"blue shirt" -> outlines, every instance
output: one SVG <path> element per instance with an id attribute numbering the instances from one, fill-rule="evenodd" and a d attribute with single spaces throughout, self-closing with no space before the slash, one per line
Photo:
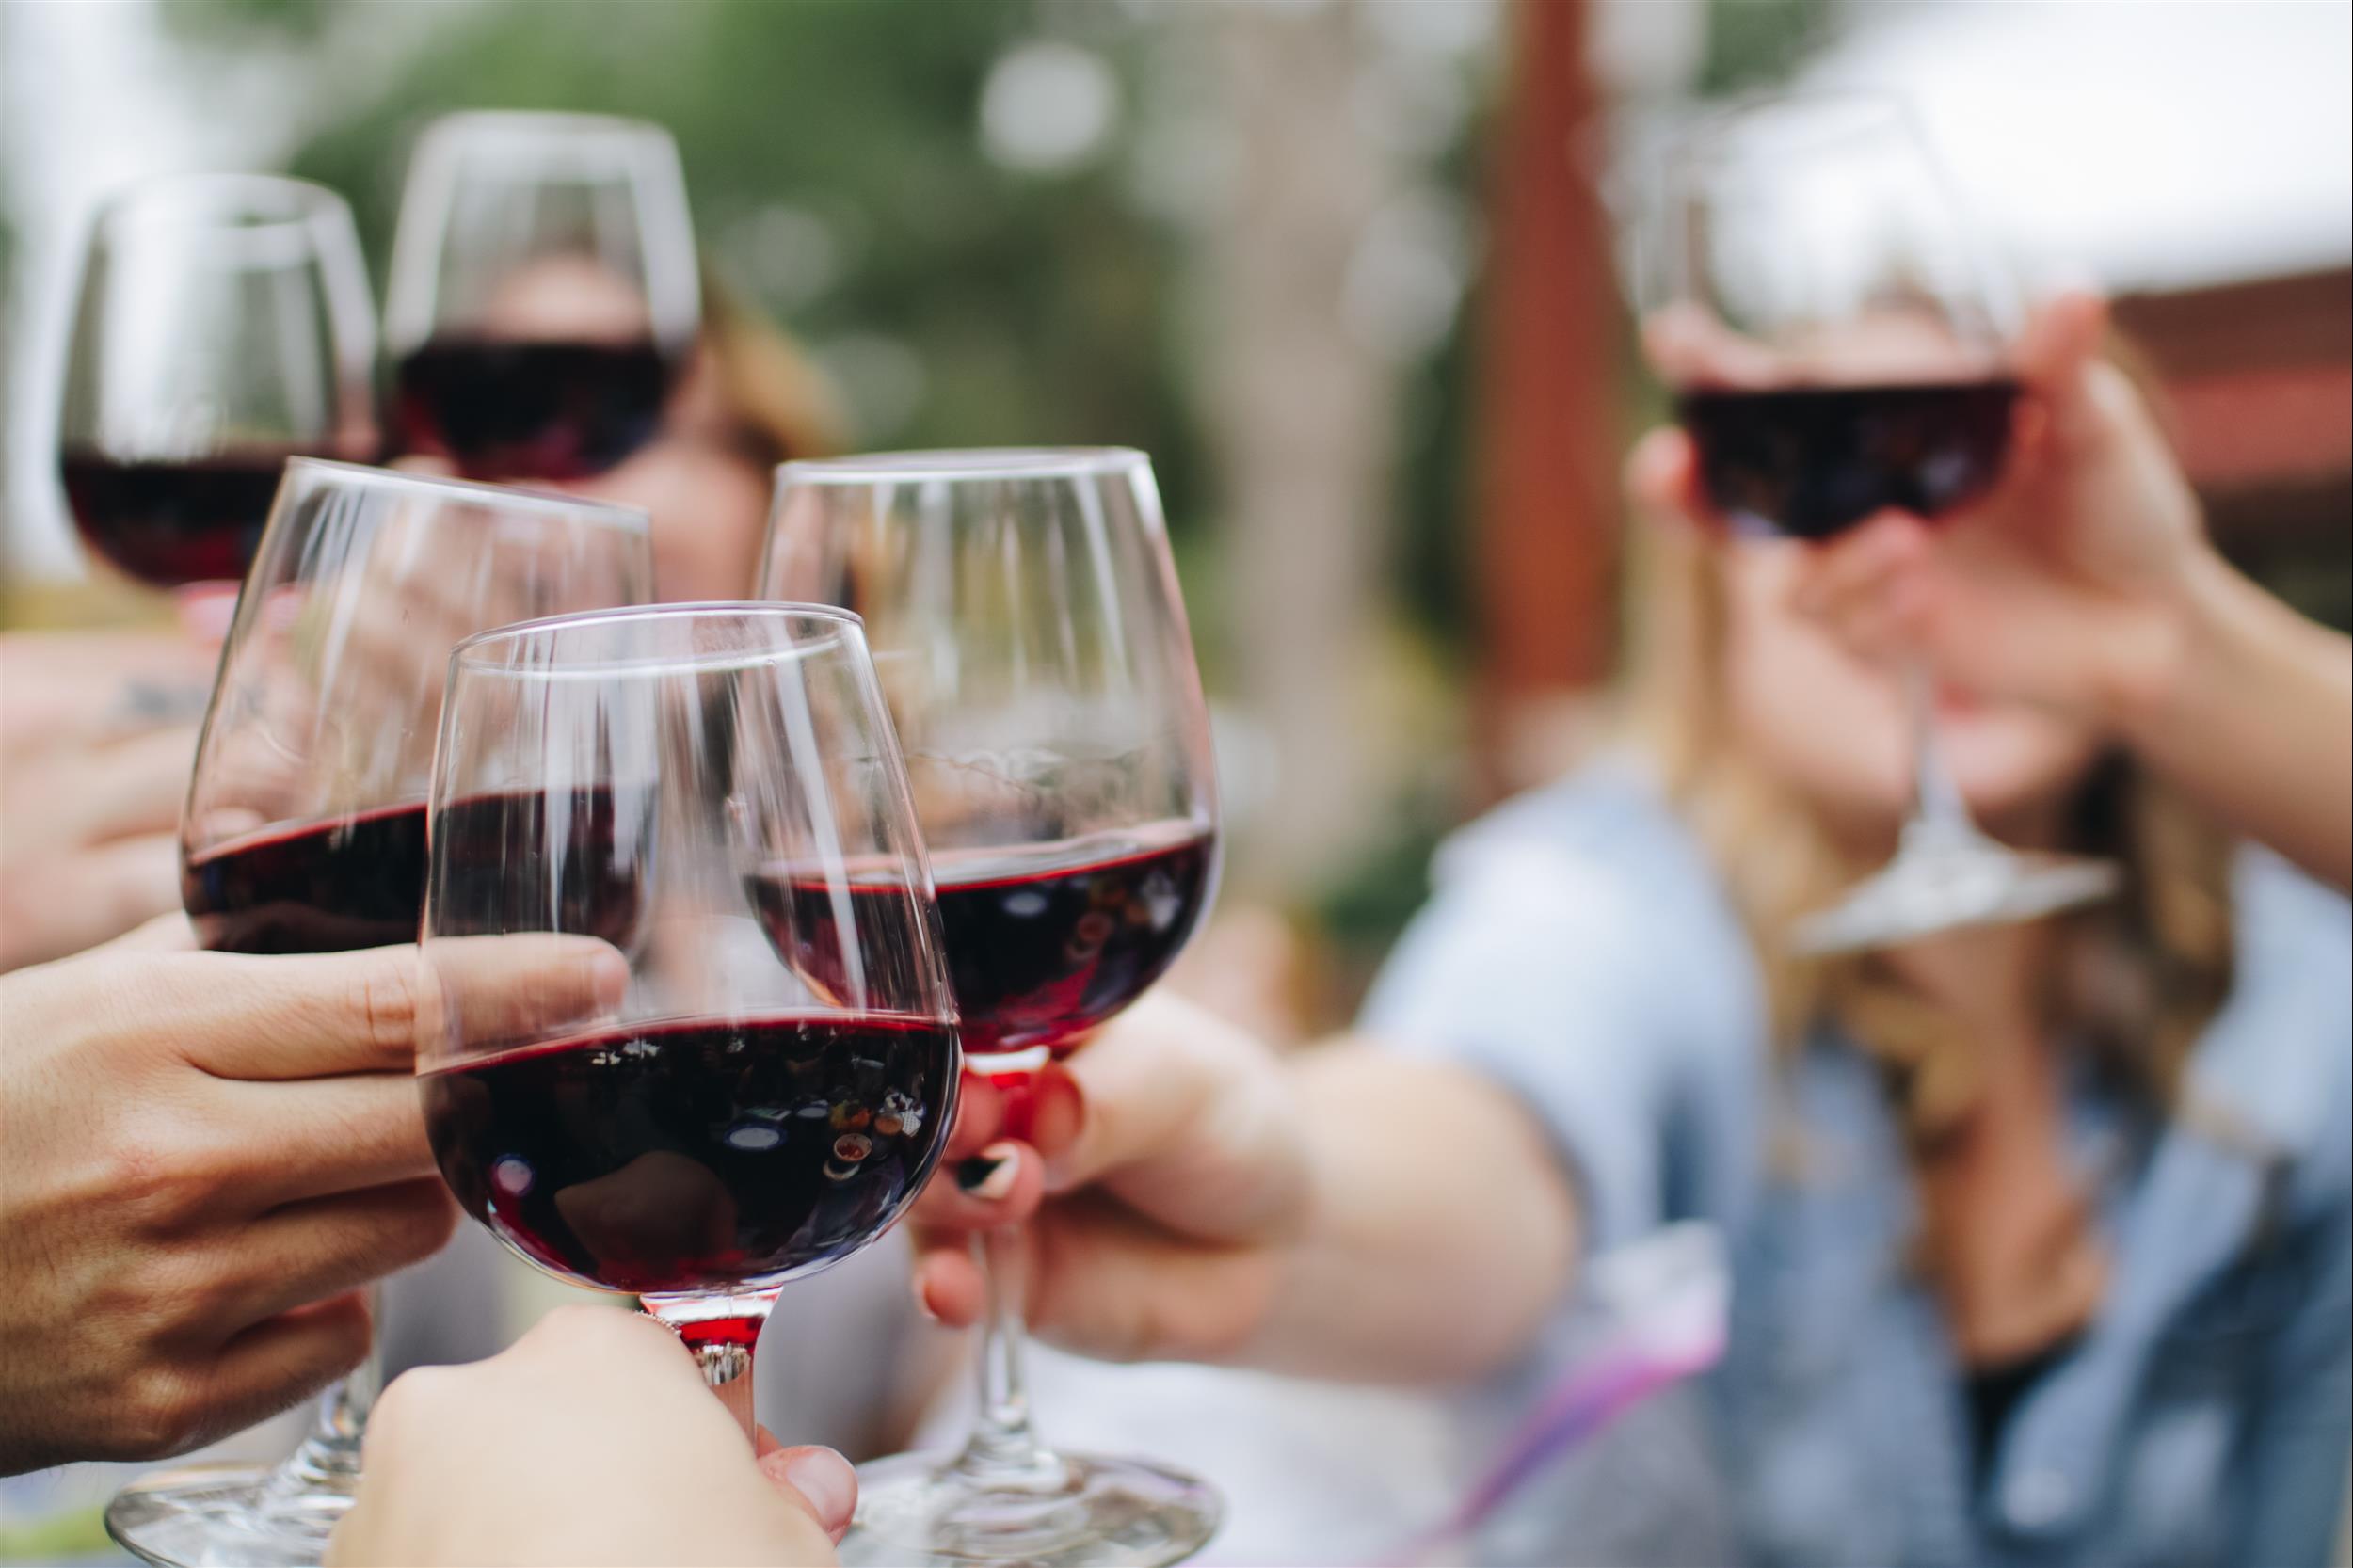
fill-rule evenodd
<path id="1" fill-rule="evenodd" d="M 2194 1050 L 2187 1091 L 2256 1137 L 2269 1156 L 2200 1131 L 2205 1119 L 2161 1121 L 2081 1072 L 2069 1086 L 2073 1155 L 2100 1195 L 2114 1267 L 2097 1320 L 2011 1413 L 1980 1485 L 1971 1473 L 1964 1374 L 1935 1293 L 1905 1261 L 1918 1218 L 1899 1127 L 1871 1063 L 1826 1028 L 1776 1066 L 1756 959 L 1711 864 L 1654 787 L 1631 768 L 1602 768 L 1517 800 L 1458 835 L 1440 856 L 1438 894 L 1414 923 L 1367 1003 L 1366 1031 L 1404 1049 L 1456 1060 L 1500 1082 L 1541 1121 L 1568 1169 L 1595 1251 L 1683 1218 L 1721 1225 L 1733 1261 L 1733 1320 L 1726 1357 L 1688 1408 L 1696 1436 L 1651 1435 L 1638 1480 L 1578 1489 L 1561 1477 L 1521 1504 L 1509 1540 L 1484 1542 L 1481 1560 L 1635 1560 L 1629 1542 L 1680 1540 L 1662 1560 L 1728 1559 L 1761 1564 L 2315 1565 L 2327 1562 L 2345 1487 L 2352 1396 L 2353 929 L 2345 902 L 2265 854 L 2247 852 L 2233 872 L 2238 952 L 2233 992 Z M 1549 1379 L 1543 1346 L 1484 1395 L 1492 1432 Z M 1764 1157 L 1774 1116 L 1793 1117 L 1802 1157 L 1793 1172 Z M 1694 1521 L 1721 1520 L 1721 1548 L 1692 1546 Z"/>

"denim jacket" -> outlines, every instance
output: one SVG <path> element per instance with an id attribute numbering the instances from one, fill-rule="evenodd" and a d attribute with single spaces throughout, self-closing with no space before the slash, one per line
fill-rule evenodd
<path id="1" fill-rule="evenodd" d="M 2096 1320 L 2009 1414 L 1982 1478 L 1973 1476 L 1963 1373 L 1937 1297 L 1905 1262 L 1917 1223 L 1900 1133 L 1872 1065 L 1826 1028 L 1784 1066 L 1773 1065 L 1756 962 L 1709 863 L 1654 788 L 1632 768 L 1610 766 L 1520 799 L 1461 833 L 1440 856 L 1438 894 L 1397 951 L 1367 1006 L 1366 1030 L 1403 1049 L 1455 1059 L 1498 1080 L 1544 1124 L 1579 1192 L 1589 1248 L 1602 1250 L 1676 1219 L 1721 1225 L 1734 1264 L 1728 1352 L 1704 1388 L 1625 1426 L 1650 1452 L 1635 1472 L 1583 1454 L 1525 1497 L 1478 1560 L 1558 1562 L 1649 1560 L 1833 1565 L 2316 1565 L 2326 1562 L 2345 1490 L 2352 1400 L 2353 927 L 2345 904 L 2265 854 L 2245 852 L 2233 872 L 2239 956 L 2233 994 L 2192 1053 L 2189 1092 L 2243 1134 L 2217 1142 L 2209 1117 L 2160 1120 L 2083 1070 L 2069 1088 L 2073 1154 L 2099 1199 L 2114 1266 Z M 1468 1407 L 1490 1433 L 1503 1429 L 1556 1370 L 1541 1347 Z M 1791 1172 L 1763 1153 L 1772 1118 L 1793 1116 L 1802 1156 Z M 1690 1431 L 1662 1437 L 1678 1407 Z"/>

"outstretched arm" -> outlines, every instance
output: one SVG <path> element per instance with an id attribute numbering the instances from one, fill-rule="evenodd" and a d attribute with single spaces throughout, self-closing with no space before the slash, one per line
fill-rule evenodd
<path id="1" fill-rule="evenodd" d="M 991 1143 L 975 1171 L 986 1198 L 947 1182 L 925 1196 L 918 1291 L 935 1314 L 958 1324 L 978 1316 L 982 1290 L 964 1241 L 968 1229 L 1013 1220 L 1028 1210 L 1029 1320 L 1037 1332 L 1081 1352 L 1112 1359 L 1194 1359 L 1352 1379 L 1442 1381 L 1478 1376 L 1517 1354 L 1564 1288 L 1577 1247 L 1577 1214 L 1567 1183 L 1528 1112 L 1478 1073 L 1443 1063 L 1413 1060 L 1353 1039 L 1312 1048 L 1287 1059 L 1192 1006 L 1156 997 L 1117 1021 L 1037 1084 L 1031 1144 Z M 967 1102 L 979 1121 L 964 1140 L 973 1147 L 992 1137 L 1002 1102 L 984 1090 Z M 1042 1185 L 1021 1167 L 1043 1160 Z"/>

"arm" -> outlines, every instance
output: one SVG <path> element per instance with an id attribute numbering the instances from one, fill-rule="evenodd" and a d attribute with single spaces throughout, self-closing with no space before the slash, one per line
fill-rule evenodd
<path id="1" fill-rule="evenodd" d="M 1309 1224 L 1289 1250 L 1269 1308 L 1245 1353 L 1256 1364 L 1305 1375 L 1451 1382 L 1483 1375 L 1519 1353 L 1569 1288 L 1581 1231 L 1573 1191 L 1528 1111 L 1489 1080 L 1458 1065 L 1402 1057 L 1359 1040 L 1314 1050 L 1289 1069 L 1309 1132 Z"/>
<path id="2" fill-rule="evenodd" d="M 1156 994 L 1039 1080 L 1024 1144 L 994 1143 L 925 1194 L 919 1294 L 938 1317 L 967 1323 L 982 1306 L 964 1233 L 1021 1215 L 1035 1203 L 1042 1153 L 1048 1196 L 1029 1238 L 1032 1324 L 1083 1354 L 1239 1362 L 1295 1373 L 1377 1380 L 1461 1381 L 1495 1371 L 1524 1352 L 1569 1288 L 1579 1252 L 1634 1240 L 1666 1218 L 1677 1193 L 1695 1215 L 1727 1213 L 1752 1160 L 1761 1090 L 1763 1009 L 1745 936 L 1693 846 L 1646 792 L 1599 784 L 1508 809 L 1447 853 L 1439 896 L 1414 921 L 1367 1003 L 1364 1038 L 1278 1056 L 1241 1032 Z M 1002 1104 L 986 1090 L 968 1096 L 957 1141 L 976 1148 L 998 1135 Z"/>
<path id="3" fill-rule="evenodd" d="M 1116 1021 L 1039 1083 L 1030 1145 L 990 1143 L 981 1192 L 939 1182 L 923 1199 L 919 1293 L 936 1317 L 960 1324 L 978 1316 L 981 1288 L 963 1242 L 967 1230 L 1028 1218 L 1029 1320 L 1033 1330 L 1083 1353 L 1110 1359 L 1194 1359 L 1338 1378 L 1424 1381 L 1475 1377 L 1517 1353 L 1564 1287 L 1576 1249 L 1577 1219 L 1568 1185 L 1525 1109 L 1476 1073 L 1350 1040 L 1309 1048 L 1288 1060 L 1188 1004 L 1155 997 Z M 993 1120 L 1001 1109 L 985 1091 L 968 1097 L 968 1113 Z M 1046 1196 L 1020 1168 L 1043 1159 Z M 984 1124 L 958 1136 L 983 1142 L 997 1129 Z"/>
<path id="4" fill-rule="evenodd" d="M 2159 772 L 2224 822 L 2342 890 L 2353 888 L 2353 642 L 2296 615 L 2209 552 L 2187 577 L 2174 631 L 2142 673 L 2120 680 L 2107 708 L 2114 729 Z"/>

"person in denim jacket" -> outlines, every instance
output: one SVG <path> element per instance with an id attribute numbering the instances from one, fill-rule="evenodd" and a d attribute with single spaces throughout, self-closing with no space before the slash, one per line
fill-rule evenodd
<path id="1" fill-rule="evenodd" d="M 1471 1552 L 1474 1561 L 1718 1560 L 1777 1564 L 2316 1564 L 2327 1561 L 2344 1495 L 2353 1385 L 2353 920 L 2340 893 L 2353 866 L 2353 665 L 2343 639 L 2300 621 L 2223 565 L 2144 405 L 2097 357 L 2098 304 L 2075 298 L 2043 313 L 2022 355 L 2032 396 L 2010 474 L 1983 503 L 1937 528 L 1888 516 L 1825 550 L 1727 537 L 1696 514 L 1689 442 L 1664 430 L 1637 447 L 1628 477 L 1655 526 L 1634 616 L 1641 642 L 1617 752 L 1466 828 L 1440 855 L 1436 889 L 1375 986 L 1355 1038 L 1283 1057 L 1179 1005 L 1151 1000 L 1041 1080 L 1020 1170 L 992 1205 L 954 1192 L 930 1199 L 918 1289 L 943 1319 L 969 1318 L 979 1288 L 953 1230 L 1032 1208 L 1031 1322 L 1080 1352 L 1446 1385 L 1481 1430 L 1500 1431 L 1555 1384 L 1583 1259 L 1689 1219 L 1717 1226 L 1732 1266 L 1727 1351 L 1683 1409 L 1699 1432 L 1613 1489 L 1536 1480 Z M 1889 853 L 1911 777 L 1889 646 L 1922 650 L 1939 674 L 1941 735 L 1978 822 L 2013 845 L 2112 856 L 2126 872 L 2116 900 L 2060 919 L 1951 934 L 1854 958 L 1797 960 L 1790 928 Z"/>

